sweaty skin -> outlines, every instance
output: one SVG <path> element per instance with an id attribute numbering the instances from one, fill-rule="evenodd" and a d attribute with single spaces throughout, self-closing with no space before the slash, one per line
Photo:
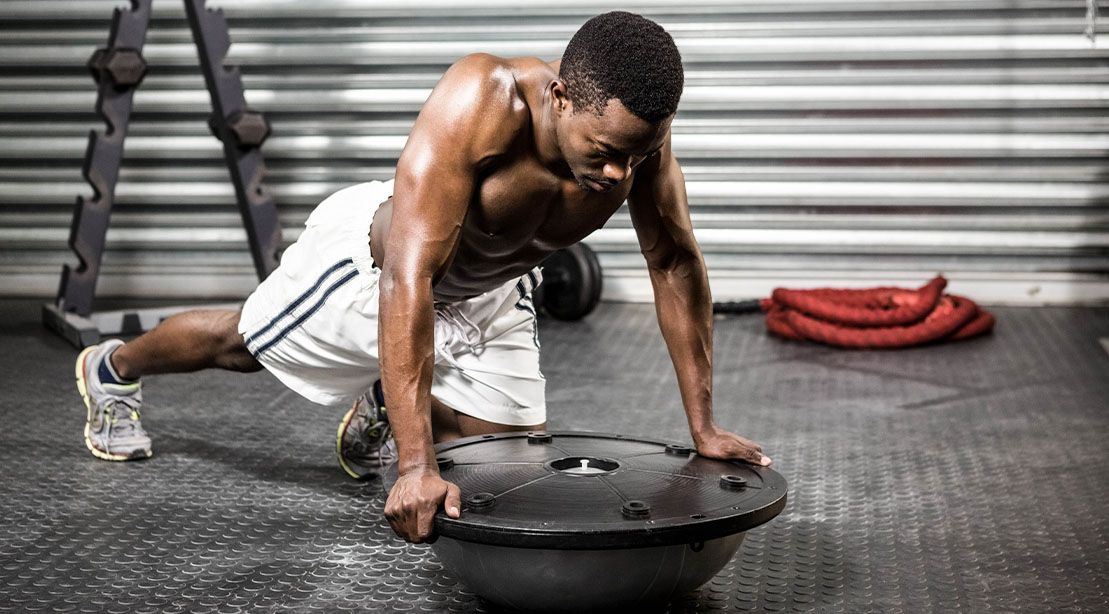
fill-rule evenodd
<path id="1" fill-rule="evenodd" d="M 717 427 L 712 418 L 712 316 L 707 271 L 692 232 L 682 172 L 670 149 L 670 117 L 653 124 L 631 114 L 618 100 L 610 100 L 600 116 L 587 109 L 575 113 L 558 74 L 558 62 L 475 54 L 461 59 L 446 72 L 422 108 L 398 162 L 393 196 L 378 208 L 370 229 L 371 252 L 380 269 L 380 360 L 383 384 L 398 450 L 399 479 L 387 499 L 385 514 L 397 534 L 416 543 L 433 539 L 433 517 L 441 504 L 451 518 L 459 516 L 460 494 L 456 486 L 440 479 L 432 447 L 431 394 L 435 302 L 463 300 L 493 289 L 528 272 L 553 251 L 577 243 L 606 222 L 626 199 L 651 276 L 659 323 L 675 369 L 691 434 L 701 455 L 770 464 L 757 444 Z"/>

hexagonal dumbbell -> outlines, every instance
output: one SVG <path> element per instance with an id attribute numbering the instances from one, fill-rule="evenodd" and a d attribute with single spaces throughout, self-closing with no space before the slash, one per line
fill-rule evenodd
<path id="1" fill-rule="evenodd" d="M 147 64 L 139 51 L 131 48 L 99 48 L 92 55 L 86 64 L 96 82 L 101 83 L 106 80 L 118 89 L 123 89 L 137 86 L 144 78 L 148 70 Z"/>
<path id="2" fill-rule="evenodd" d="M 247 148 L 260 146 L 268 137 L 272 131 L 268 120 L 262 113 L 249 109 L 234 113 L 227 118 L 228 130 L 236 145 L 243 148 Z M 216 123 L 216 118 L 213 114 L 209 119 L 209 125 L 215 135 L 221 137 Z"/>

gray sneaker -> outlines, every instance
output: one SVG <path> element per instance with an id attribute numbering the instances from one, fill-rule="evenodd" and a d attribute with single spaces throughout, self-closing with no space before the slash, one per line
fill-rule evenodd
<path id="1" fill-rule="evenodd" d="M 87 415 L 84 436 L 86 445 L 93 455 L 104 460 L 120 461 L 149 458 L 152 454 L 151 443 L 140 422 L 141 392 L 141 383 L 123 384 L 103 383 L 99 376 L 99 366 L 106 355 L 124 343 L 116 338 L 84 349 L 76 359 L 76 383 L 87 409 Z"/>
<path id="2" fill-rule="evenodd" d="M 337 453 L 339 464 L 346 473 L 356 479 L 363 479 L 378 473 L 397 458 L 395 443 L 387 416 L 380 380 L 377 380 L 368 392 L 358 399 L 342 419 L 337 432 Z"/>

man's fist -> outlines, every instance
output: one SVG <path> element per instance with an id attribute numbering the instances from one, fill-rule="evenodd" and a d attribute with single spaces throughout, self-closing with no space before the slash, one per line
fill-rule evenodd
<path id="1" fill-rule="evenodd" d="M 443 480 L 435 469 L 417 469 L 401 475 L 390 491 L 385 506 L 384 515 L 397 535 L 409 542 L 420 543 L 433 541 L 434 516 L 441 506 L 445 507 L 447 515 L 452 518 L 458 518 L 460 514 L 461 495 L 458 487 L 454 484 Z"/>

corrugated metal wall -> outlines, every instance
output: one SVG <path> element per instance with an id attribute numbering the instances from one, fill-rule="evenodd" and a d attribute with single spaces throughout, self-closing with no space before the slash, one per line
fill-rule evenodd
<path id="1" fill-rule="evenodd" d="M 442 71 L 456 58 L 471 51 L 556 58 L 580 23 L 601 10 L 624 7 L 656 19 L 673 34 L 686 59 L 687 87 L 675 131 L 675 148 L 685 168 L 696 227 L 719 300 L 762 295 L 775 285 L 918 283 L 940 270 L 953 279 L 953 287 L 983 300 L 1016 302 L 1105 300 L 1109 291 L 1109 38 L 1086 38 L 1084 0 L 865 0 L 577 2 L 441 1 L 413 0 L 395 5 L 369 0 L 226 0 L 209 4 L 226 9 L 235 42 L 229 59 L 242 65 L 249 103 L 271 117 L 276 133 L 264 148 L 288 241 L 294 239 L 313 204 L 342 185 L 389 176 L 421 103 Z M 153 69 L 138 91 L 99 294 L 244 297 L 256 283 L 218 143 L 207 131 L 208 101 L 180 1 L 157 0 L 145 54 Z M 88 129 L 103 127 L 93 113 L 95 92 L 83 64 L 94 48 L 106 42 L 113 0 L 4 0 L 0 10 L 0 295 L 53 295 L 62 263 L 72 258 L 65 245 L 74 197 L 90 191 L 79 176 Z M 602 253 L 609 298 L 649 298 L 649 287 L 626 212 L 588 241 Z"/>

